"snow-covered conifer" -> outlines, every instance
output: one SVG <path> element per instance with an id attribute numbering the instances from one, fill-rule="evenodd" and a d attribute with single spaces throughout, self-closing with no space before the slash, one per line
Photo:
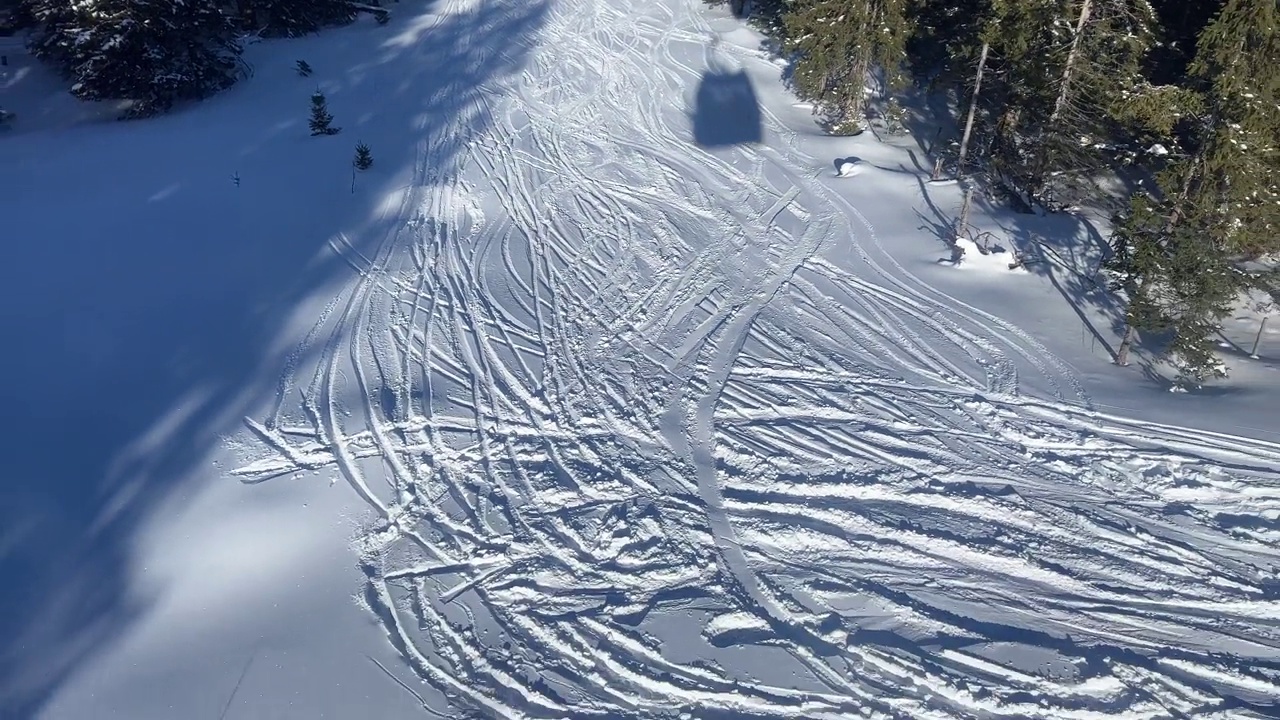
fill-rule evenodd
<path id="1" fill-rule="evenodd" d="M 337 134 L 341 129 L 332 126 L 333 116 L 328 112 L 326 96 L 318 89 L 311 97 L 311 113 L 309 124 L 312 136 Z"/>

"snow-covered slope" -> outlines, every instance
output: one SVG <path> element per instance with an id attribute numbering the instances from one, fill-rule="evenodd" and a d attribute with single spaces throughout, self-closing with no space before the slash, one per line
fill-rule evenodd
<path id="1" fill-rule="evenodd" d="M 258 93 L 280 93 L 295 48 L 385 59 L 385 64 L 322 77 L 353 120 L 339 137 L 370 141 L 380 164 L 347 195 L 342 143 L 269 131 L 260 168 L 204 197 L 210 222 L 250 192 L 262 219 L 306 212 L 295 188 L 254 179 L 292 161 L 306 166 L 293 181 L 326 188 L 327 246 L 305 292 L 273 301 L 291 312 L 235 387 L 246 398 L 216 403 L 217 417 L 247 414 L 220 466 L 172 497 L 130 546 L 129 592 L 151 602 L 45 706 L 47 718 L 414 716 L 577 718 L 1262 718 L 1280 695 L 1280 452 L 1273 415 L 1240 416 L 1229 398 L 1161 393 L 1078 342 L 1081 321 L 1043 271 L 988 273 L 946 266 L 934 226 L 958 204 L 958 188 L 928 185 L 908 150 L 872 138 L 825 138 L 780 87 L 780 70 L 737 22 L 692 0 L 472 0 L 403 13 L 386 29 L 363 27 L 261 52 Z M 204 116 L 232 122 L 252 88 L 163 122 L 188 131 Z M 839 161 L 860 158 L 855 176 L 839 177 Z M 721 114 L 753 97 L 759 112 Z M 140 130 L 96 128 L 122 142 Z"/>

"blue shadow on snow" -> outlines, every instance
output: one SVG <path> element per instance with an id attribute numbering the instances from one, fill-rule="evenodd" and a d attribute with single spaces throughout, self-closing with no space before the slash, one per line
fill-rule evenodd
<path id="1" fill-rule="evenodd" d="M 547 11 L 547 0 L 519 4 L 485 3 L 432 24 L 413 21 L 435 1 L 402 2 L 387 27 L 366 22 L 303 39 L 262 42 L 247 53 L 256 74 L 220 96 L 154 120 L 27 132 L 0 143 L 0 205 L 6 257 L 0 268 L 0 332 L 7 348 L 0 356 L 0 435 L 5 466 L 0 491 L 0 717 L 35 717 L 73 673 L 146 614 L 149 603 L 129 589 L 130 550 L 137 530 L 163 501 L 193 497 L 198 489 L 182 482 L 261 399 L 272 397 L 292 346 L 278 347 L 287 322 L 303 303 L 350 279 L 351 267 L 328 248 L 329 238 L 344 231 L 357 252 L 368 250 L 394 228 L 375 208 L 383 195 L 404 185 L 425 139 L 438 166 L 449 166 L 486 122 L 483 87 L 519 72 Z M 314 139 L 307 132 L 308 97 L 323 85 L 342 134 Z M 349 166 L 353 146 L 368 140 L 378 160 L 352 193 Z M 299 56 L 312 62 L 316 76 L 298 78 L 293 66 Z"/>

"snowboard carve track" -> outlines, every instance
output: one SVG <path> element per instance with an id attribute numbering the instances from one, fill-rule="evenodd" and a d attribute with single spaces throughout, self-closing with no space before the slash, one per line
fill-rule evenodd
<path id="1" fill-rule="evenodd" d="M 766 130 L 782 147 L 742 146 L 714 154 L 689 145 L 684 94 L 706 68 L 760 61 L 734 48 L 704 47 L 713 33 L 695 0 L 665 0 L 640 6 L 608 0 L 559 0 L 522 73 L 478 90 L 490 126 L 425 142 L 389 233 L 367 258 L 335 242 L 357 273 L 349 288 L 331 302 L 286 366 L 273 411 L 246 424 L 263 451 L 235 472 L 247 483 L 326 467 L 347 480 L 378 515 L 360 542 L 369 581 L 363 599 L 416 676 L 462 711 L 493 717 L 975 718 L 1249 718 L 1280 689 L 1280 444 L 1130 420 L 1093 409 L 1070 367 L 1025 332 L 925 285 L 887 254 L 855 195 L 833 192 L 799 149 L 799 137 L 764 107 Z M 518 0 L 450 3 L 445 14 L 521 12 Z M 677 620 L 707 637 L 673 644 L 664 624 Z M 766 651 L 772 675 L 738 660 Z M 469 143 L 469 150 L 443 167 L 440 157 Z M 1026 384 L 1049 388 L 1047 399 L 1023 393 Z M 688 645 L 702 646 L 704 660 L 687 661 Z"/>

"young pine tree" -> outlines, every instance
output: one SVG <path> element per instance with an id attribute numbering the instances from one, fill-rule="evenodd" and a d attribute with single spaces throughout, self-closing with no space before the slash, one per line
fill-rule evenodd
<path id="1" fill-rule="evenodd" d="M 1128 300 L 1125 317 L 1126 327 L 1115 361 L 1126 366 L 1137 331 L 1167 335 L 1168 341 L 1162 355 L 1176 368 L 1179 384 L 1197 386 L 1209 378 L 1226 374 L 1208 339 L 1220 317 L 1228 311 L 1240 287 L 1240 275 L 1214 247 L 1203 217 L 1187 207 L 1189 193 L 1161 200 L 1144 193 L 1134 197 L 1130 210 L 1117 222 L 1112 238 L 1114 252 L 1107 265 L 1112 274 L 1114 288 L 1123 290 Z M 1177 172 L 1164 176 L 1166 184 L 1172 181 Z"/>
<path id="2" fill-rule="evenodd" d="M 356 151 L 353 160 L 353 164 L 355 168 L 361 171 L 369 170 L 373 163 L 373 158 L 369 146 L 363 142 L 359 142 L 356 147 Z"/>
<path id="3" fill-rule="evenodd" d="M 311 97 L 311 113 L 309 124 L 312 136 L 337 134 L 342 128 L 332 127 L 333 118 L 327 108 L 327 99 L 321 91 L 317 90 Z"/>

